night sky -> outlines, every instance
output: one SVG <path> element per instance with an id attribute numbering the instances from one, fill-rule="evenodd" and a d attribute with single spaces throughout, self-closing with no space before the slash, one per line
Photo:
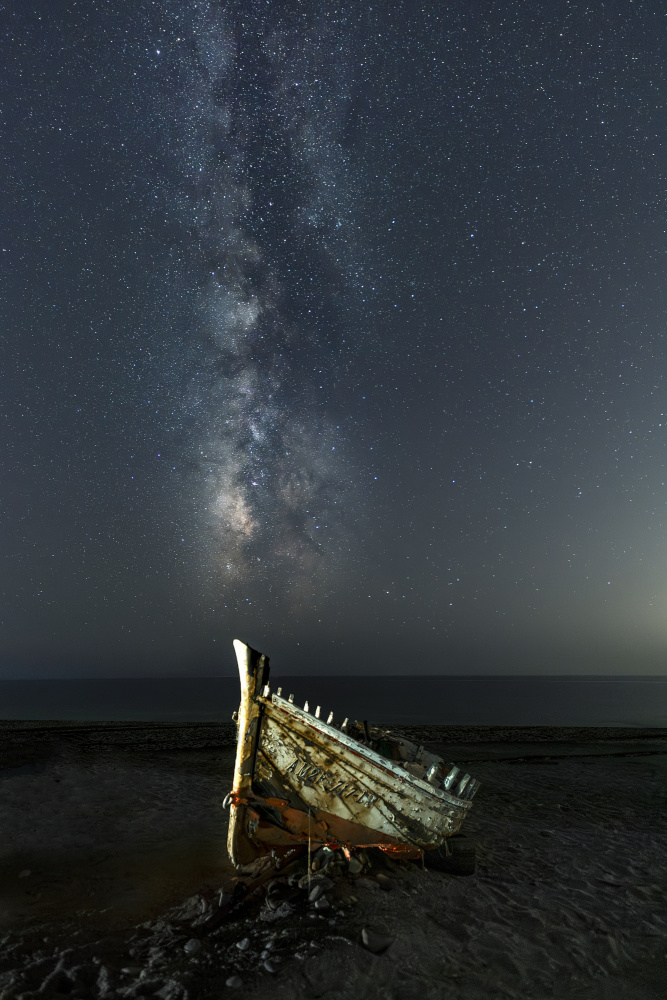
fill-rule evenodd
<path id="1" fill-rule="evenodd" d="M 2 11 L 0 373 L 0 677 L 216 675 L 235 671 L 231 641 L 238 636 L 266 652 L 281 673 L 663 673 L 667 650 L 666 29 L 663 5 L 637 2 L 351 3 L 178 0 L 38 0 Z"/>

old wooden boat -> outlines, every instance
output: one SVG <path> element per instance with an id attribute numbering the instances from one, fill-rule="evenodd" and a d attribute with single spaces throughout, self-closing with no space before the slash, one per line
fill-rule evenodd
<path id="1" fill-rule="evenodd" d="M 240 676 L 241 700 L 237 715 L 238 737 L 233 787 L 223 804 L 230 809 L 228 852 L 237 869 L 273 852 L 277 857 L 305 843 L 349 850 L 372 846 L 414 857 L 438 847 L 459 830 L 480 782 L 458 768 L 388 730 L 346 720 L 336 726 L 331 713 L 325 721 L 318 705 L 313 712 L 296 706 L 291 695 L 284 699 L 281 688 L 271 694 L 268 658 L 237 639 L 234 643 Z"/>

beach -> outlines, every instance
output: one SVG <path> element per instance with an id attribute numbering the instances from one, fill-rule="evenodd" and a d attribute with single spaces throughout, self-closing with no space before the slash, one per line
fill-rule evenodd
<path id="1" fill-rule="evenodd" d="M 235 874 L 225 854 L 227 816 L 221 804 L 231 785 L 235 745 L 234 726 L 226 724 L 0 722 L 0 999 L 13 1000 L 35 996 L 206 998 L 224 994 L 262 998 L 366 997 L 387 1000 L 481 1000 L 488 997 L 657 1000 L 667 995 L 667 794 L 667 730 L 604 728 L 403 727 L 404 734 L 466 769 L 482 783 L 462 832 L 476 845 L 476 874 L 463 876 L 370 858 L 363 872 L 331 877 L 324 910 L 300 898 L 271 909 L 265 879 L 244 881 L 245 896 L 228 903 Z"/>

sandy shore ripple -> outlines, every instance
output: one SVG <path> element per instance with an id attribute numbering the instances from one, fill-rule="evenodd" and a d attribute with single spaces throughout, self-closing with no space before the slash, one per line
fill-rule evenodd
<path id="1" fill-rule="evenodd" d="M 477 874 L 464 878 L 411 866 L 390 873 L 384 884 L 372 872 L 343 882 L 330 910 L 271 914 L 267 908 L 232 910 L 222 925 L 204 934 L 201 921 L 217 906 L 219 890 L 233 876 L 225 853 L 226 819 L 220 804 L 230 784 L 236 736 L 231 725 L 0 723 L 0 999 L 68 996 L 97 998 L 153 996 L 171 1000 L 240 995 L 287 1000 L 357 997 L 387 1000 L 480 1000 L 494 997 L 571 1000 L 662 1000 L 667 994 L 667 730 L 405 727 L 406 734 L 468 769 L 483 782 L 464 828 L 477 845 Z M 363 947 L 363 928 L 392 942 L 380 955 Z"/>

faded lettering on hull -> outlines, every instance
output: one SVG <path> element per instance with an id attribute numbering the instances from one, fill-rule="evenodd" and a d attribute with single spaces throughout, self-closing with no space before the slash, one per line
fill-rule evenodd
<path id="1" fill-rule="evenodd" d="M 381 756 L 376 763 L 369 755 L 373 752 L 358 744 L 350 746 L 312 725 L 311 718 L 287 703 L 277 705 L 267 701 L 263 706 L 256 770 L 257 778 L 276 790 L 275 794 L 289 799 L 296 808 L 298 800 L 304 810 L 322 810 L 349 822 L 374 831 L 377 835 L 421 847 L 436 845 L 458 828 L 468 805 L 452 802 L 452 810 L 428 784 L 418 792 L 412 787 L 416 777 L 388 762 L 386 768 Z"/>
<path id="2" fill-rule="evenodd" d="M 353 783 L 347 782 L 339 779 L 329 771 L 304 761 L 297 756 L 286 768 L 283 773 L 284 777 L 291 776 L 291 782 L 312 787 L 317 785 L 325 790 L 328 794 L 336 796 L 341 799 L 350 799 L 364 806 L 372 806 L 380 799 L 379 795 L 366 790 L 361 789 Z"/>

